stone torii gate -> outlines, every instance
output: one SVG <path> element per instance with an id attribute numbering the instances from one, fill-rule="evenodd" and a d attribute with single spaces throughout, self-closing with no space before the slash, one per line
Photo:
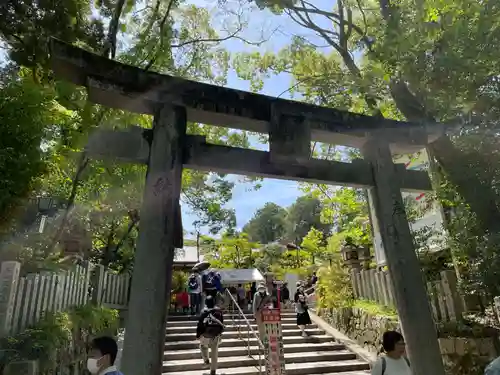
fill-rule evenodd
<path id="1" fill-rule="evenodd" d="M 91 137 L 87 149 L 89 156 L 148 165 L 141 214 L 140 229 L 132 281 L 122 364 L 124 375 L 161 375 L 167 314 L 174 250 L 182 240 L 179 202 L 182 168 L 368 188 L 369 202 L 380 229 L 398 309 L 410 356 L 414 375 L 440 375 L 444 373 L 435 328 L 403 205 L 401 190 L 422 192 L 432 189 L 426 172 L 404 170 L 404 165 L 393 164 L 392 153 L 410 153 L 420 149 L 443 132 L 443 128 L 437 125 L 413 124 L 372 117 L 200 83 L 146 71 L 110 60 L 54 39 L 51 43 L 51 58 L 56 76 L 87 88 L 89 101 L 111 107 L 154 116 L 153 129 L 133 127 L 125 131 L 98 131 Z M 269 134 L 270 152 L 208 144 L 204 137 L 185 134 L 187 121 L 209 124 Z M 347 163 L 315 159 L 311 157 L 311 141 L 361 148 L 364 159 Z"/>

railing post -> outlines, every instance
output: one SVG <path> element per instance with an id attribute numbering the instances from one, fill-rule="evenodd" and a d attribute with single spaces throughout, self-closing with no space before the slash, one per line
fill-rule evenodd
<path id="1" fill-rule="evenodd" d="M 104 291 L 105 277 L 105 269 L 103 265 L 96 265 L 94 269 L 94 273 L 93 273 L 91 282 L 92 284 L 92 303 L 96 305 L 101 305 L 103 300 Z"/>
<path id="2" fill-rule="evenodd" d="M 0 338 L 9 335 L 11 331 L 13 322 L 12 321 L 17 290 L 19 282 L 20 269 L 21 265 L 19 262 L 13 261 L 9 261 L 1 263 L 0 274 Z"/>

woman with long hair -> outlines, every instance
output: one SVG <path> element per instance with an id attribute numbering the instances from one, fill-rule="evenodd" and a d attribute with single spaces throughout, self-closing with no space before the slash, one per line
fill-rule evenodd
<path id="1" fill-rule="evenodd" d="M 295 310 L 297 317 L 296 323 L 300 330 L 303 337 L 307 337 L 308 336 L 305 330 L 308 325 L 312 324 L 308 311 L 307 298 L 302 283 L 298 282 L 297 285 L 297 290 L 294 297 L 295 306 Z"/>

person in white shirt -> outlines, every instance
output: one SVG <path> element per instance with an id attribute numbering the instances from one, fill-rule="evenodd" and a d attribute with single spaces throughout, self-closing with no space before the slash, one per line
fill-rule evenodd
<path id="1" fill-rule="evenodd" d="M 412 373 L 409 361 L 405 355 L 405 344 L 403 336 L 399 332 L 393 331 L 388 331 L 383 334 L 382 341 L 383 350 L 385 355 L 380 356 L 374 364 L 371 370 L 371 375 L 412 375 Z"/>

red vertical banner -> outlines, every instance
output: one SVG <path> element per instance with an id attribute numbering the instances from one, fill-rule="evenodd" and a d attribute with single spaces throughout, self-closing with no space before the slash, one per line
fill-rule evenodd
<path id="1" fill-rule="evenodd" d="M 269 375 L 285 375 L 285 366 L 283 342 L 281 323 L 281 316 L 280 309 L 264 309 L 262 312 L 262 320 L 265 330 L 265 336 L 263 339 L 265 350 L 266 374 Z"/>

